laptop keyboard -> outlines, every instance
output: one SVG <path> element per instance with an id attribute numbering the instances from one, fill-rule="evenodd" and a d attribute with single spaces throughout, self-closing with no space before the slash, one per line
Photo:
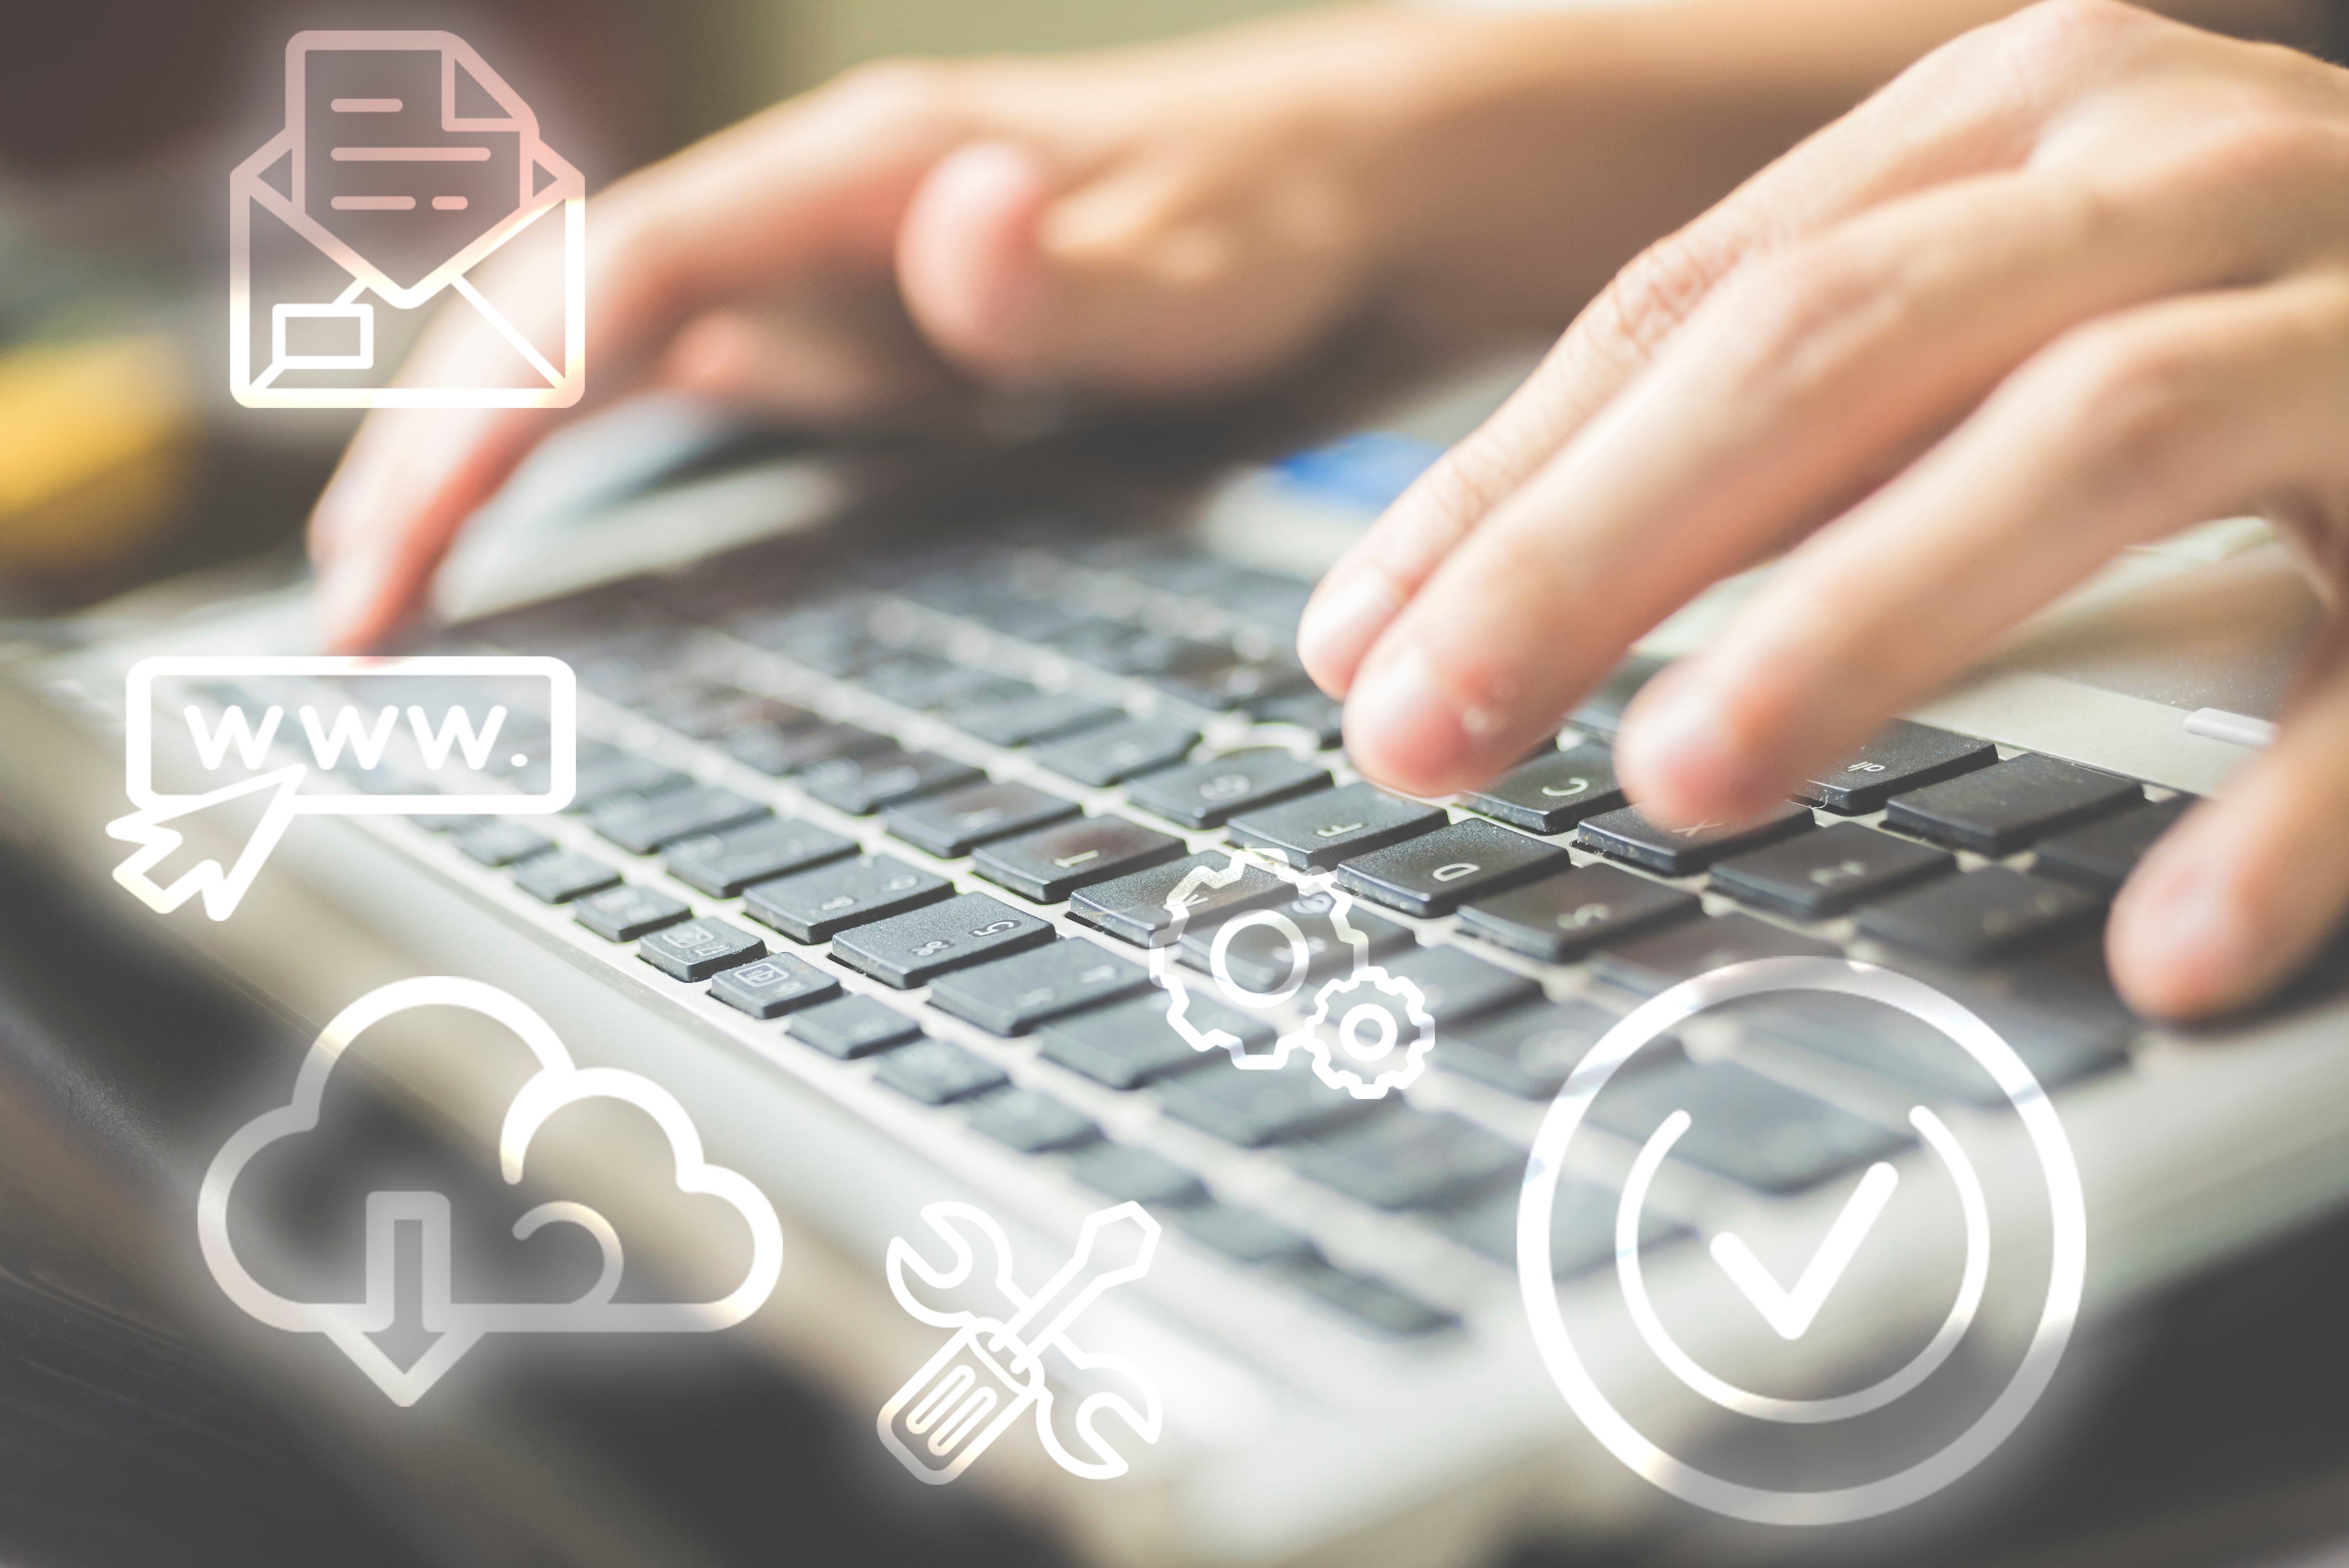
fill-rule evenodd
<path id="1" fill-rule="evenodd" d="M 864 1078 L 1020 1159 L 1050 1163 L 1087 1193 L 1148 1202 L 1195 1244 L 1378 1337 L 1436 1336 L 1513 1294 L 1514 1198 L 1538 1116 L 1588 1047 L 1639 999 L 1719 965 L 1765 954 L 1847 954 L 1917 973 L 1982 1011 L 2054 1088 L 2126 1066 L 2139 1028 L 2106 983 L 2095 950 L 2104 902 L 2177 803 L 2130 780 L 1904 721 L 1761 826 L 1695 835 L 1660 830 L 1623 803 L 1607 748 L 1651 659 L 1628 661 L 1546 751 L 1450 805 L 1399 800 L 1357 780 L 1338 747 L 1338 716 L 1288 653 L 1309 585 L 1162 540 L 1102 541 L 1073 532 L 843 562 L 765 545 L 677 577 L 624 583 L 459 628 L 447 650 L 556 654 L 583 683 L 578 800 L 559 820 L 414 820 L 450 868 L 543 922 L 558 908 L 612 961 L 775 1054 L 805 1053 L 808 1071 Z M 1184 872 L 1234 845 L 1266 846 L 1335 875 L 1377 960 L 1422 985 L 1438 1028 L 1428 1072 L 1404 1095 L 1361 1101 L 1319 1082 L 1300 1057 L 1280 1071 L 1242 1071 L 1180 1037 L 1145 970 L 1146 947 L 1174 936 L 1163 901 Z M 1651 1104 L 1702 1108 L 1674 1160 L 1744 1195 L 1796 1193 L 1906 1145 L 1909 1103 L 1983 1104 L 1982 1085 L 1892 1019 L 1781 998 L 1744 1006 L 1695 1051 L 1653 1047 L 1593 1119 L 1636 1140 Z M 1260 1053 L 1273 1028 L 1216 1001 L 1205 972 L 1216 926 L 1247 911 L 1278 907 L 1305 930 L 1315 976 L 1351 961 L 1330 925 L 1331 899 L 1255 870 L 1194 906 L 1176 948 L 1196 1017 Z M 1611 1256 L 1612 1193 L 1571 1172 L 1561 1183 L 1554 1254 L 1564 1276 Z M 1294 962 L 1284 939 L 1259 926 L 1224 945 L 1235 978 L 1278 988 Z M 1658 1212 L 1651 1243 L 1673 1246 L 1703 1214 Z"/>

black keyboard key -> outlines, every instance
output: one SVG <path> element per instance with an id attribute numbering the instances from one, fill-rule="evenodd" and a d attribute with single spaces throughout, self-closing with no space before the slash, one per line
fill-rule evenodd
<path id="1" fill-rule="evenodd" d="M 1413 948 L 1384 961 L 1382 966 L 1390 975 L 1408 980 L 1419 989 L 1425 1007 L 1438 1029 L 1447 1029 L 1470 1018 L 1540 994 L 1540 985 L 1530 977 L 1489 963 L 1454 945 L 1434 945 Z"/>
<path id="2" fill-rule="evenodd" d="M 915 710 L 932 711 L 967 701 L 977 705 L 1007 699 L 1034 688 L 1027 683 L 989 671 L 917 654 L 885 661 L 859 672 L 854 678 L 859 685 L 887 700 Z"/>
<path id="3" fill-rule="evenodd" d="M 1611 742 L 1619 731 L 1626 708 L 1638 692 L 1663 667 L 1666 661 L 1643 655 L 1632 655 L 1622 662 L 1568 715 L 1568 723 L 1584 733 Z"/>
<path id="4" fill-rule="evenodd" d="M 931 1004 L 1000 1036 L 1019 1036 L 1051 1019 L 1130 996 L 1151 988 L 1150 975 L 1143 968 L 1088 941 L 1074 938 L 1058 941 L 1001 960 L 942 975 L 932 985 Z"/>
<path id="5" fill-rule="evenodd" d="M 704 892 L 724 899 L 737 896 L 752 884 L 809 869 L 854 854 L 858 845 L 848 838 L 796 820 L 769 819 L 719 833 L 680 840 L 668 845 L 664 861 L 670 874 Z"/>
<path id="6" fill-rule="evenodd" d="M 2099 895 L 1997 864 L 1916 890 L 1860 910 L 1857 928 L 1868 937 L 1906 946 L 1951 963 L 1977 964 L 2083 927 L 2101 915 L 2106 901 Z"/>
<path id="7" fill-rule="evenodd" d="M 665 927 L 639 940 L 638 957 L 672 978 L 688 983 L 708 980 L 719 972 L 765 955 L 768 950 L 764 939 L 715 917 L 701 917 Z"/>
<path id="8" fill-rule="evenodd" d="M 1954 871 L 1957 861 L 1949 852 L 1879 831 L 1859 823 L 1838 823 L 1716 864 L 1712 873 L 1712 886 L 1739 901 L 1801 919 L 1818 921 Z"/>
<path id="9" fill-rule="evenodd" d="M 1938 1029 L 1897 1009 L 1859 997 L 1823 993 L 1796 993 L 1744 999 L 1720 1010 L 1758 1037 L 1845 1062 L 1930 1099 L 1984 1105 L 2003 1104 L 2006 1096 L 1996 1081 L 1962 1047 Z M 2043 1088 L 2050 1090 L 2125 1059 L 2128 1036 L 2126 1026 L 2013 1007 L 1984 1009 L 1983 1017 L 2021 1057 Z"/>
<path id="10" fill-rule="evenodd" d="M 863 599 L 823 603 L 781 611 L 758 610 L 735 618 L 730 628 L 741 638 L 823 674 L 837 677 L 846 676 L 883 654 L 867 629 L 872 602 Z"/>
<path id="11" fill-rule="evenodd" d="M 470 858 L 485 866 L 504 867 L 547 852 L 555 847 L 554 841 L 520 822 L 492 818 L 458 832 L 453 841 L 458 848 Z"/>
<path id="12" fill-rule="evenodd" d="M 1461 912 L 1462 930 L 1512 950 L 1557 963 L 1571 960 L 1597 947 L 1699 914 L 1702 905 L 1693 892 L 1636 876 L 1609 865 L 1594 863 L 1468 904 Z"/>
<path id="13" fill-rule="evenodd" d="M 1177 1206 L 1204 1201 L 1206 1190 L 1195 1175 L 1154 1152 L 1127 1144 L 1098 1141 L 1080 1149 L 1070 1160 L 1070 1171 L 1081 1183 L 1115 1200 L 1137 1202 L 1151 1206 Z"/>
<path id="14" fill-rule="evenodd" d="M 1531 1003 L 1444 1030 L 1435 1060 L 1445 1068 L 1523 1098 L 1546 1099 L 1554 1096 L 1592 1046 L 1620 1019 L 1620 1015 L 1578 997 L 1554 1003 Z M 1637 1064 L 1678 1048 L 1677 1041 L 1659 1040 L 1645 1047 L 1632 1061 Z"/>
<path id="15" fill-rule="evenodd" d="M 1460 801 L 1468 808 L 1528 831 L 1547 834 L 1562 833 L 1590 816 L 1619 809 L 1626 799 L 1615 778 L 1610 751 L 1604 746 L 1585 741 L 1569 748 L 1547 751 L 1517 766 L 1481 789 L 1464 793 Z"/>
<path id="16" fill-rule="evenodd" d="M 1117 817 L 1104 816 L 1085 819 L 982 848 L 974 855 L 973 869 L 979 876 L 1040 903 L 1061 903 L 1080 887 L 1143 871 L 1181 857 L 1185 850 L 1181 840 Z"/>
<path id="17" fill-rule="evenodd" d="M 1568 1175 L 1558 1178 L 1552 1195 L 1549 1232 L 1550 1263 L 1554 1278 L 1564 1280 L 1613 1261 L 1619 1194 L 1594 1182 Z M 1441 1231 L 1487 1258 L 1514 1271 L 1517 1262 L 1517 1218 L 1522 1189 L 1513 1183 L 1428 1216 Z M 1643 1252 L 1684 1234 L 1682 1228 L 1660 1216 L 1650 1206 L 1640 1216 L 1640 1242 Z"/>
<path id="18" fill-rule="evenodd" d="M 804 943 L 823 943 L 854 926 L 905 913 L 951 896 L 949 881 L 888 856 L 867 854 L 752 886 L 746 892 L 745 911 L 753 918 Z"/>
<path id="19" fill-rule="evenodd" d="M 1072 635 L 1061 639 L 1058 645 L 1072 657 L 1111 674 L 1143 677 L 1166 676 L 1218 665 L 1231 659 L 1230 649 L 1179 636 L 1121 625 L 1113 632 L 1086 637 Z"/>
<path id="20" fill-rule="evenodd" d="M 1039 828 L 1078 815 L 1077 803 L 1023 784 L 990 782 L 969 786 L 889 809 L 884 821 L 892 834 L 941 858 L 960 858 L 985 842 Z"/>
<path id="21" fill-rule="evenodd" d="M 833 957 L 899 990 L 916 987 L 947 972 L 1009 955 L 1055 939 L 1050 924 L 981 893 L 967 893 L 871 924 L 857 927 L 833 939 Z"/>
<path id="22" fill-rule="evenodd" d="M 1361 1123 L 1309 1138 L 1289 1147 L 1288 1158 L 1306 1176 L 1380 1209 L 1397 1210 L 1421 1207 L 1461 1193 L 1525 1164 L 1525 1153 L 1494 1133 L 1453 1115 L 1399 1109 Z"/>
<path id="23" fill-rule="evenodd" d="M 1464 819 L 1402 843 L 1348 861 L 1337 870 L 1340 884 L 1375 901 L 1419 916 L 1446 914 L 1467 900 L 1484 897 L 1569 867 L 1570 860 L 1565 849 L 1475 819 Z"/>
<path id="24" fill-rule="evenodd" d="M 1174 1209 L 1171 1215 L 1178 1227 L 1195 1242 L 1235 1262 L 1253 1265 L 1308 1262 L 1319 1256 L 1314 1243 L 1302 1233 L 1252 1210 L 1213 1201 Z"/>
<path id="25" fill-rule="evenodd" d="M 923 1037 L 880 1055 L 875 1068 L 875 1080 L 927 1105 L 942 1105 L 999 1088 L 1009 1080 L 998 1066 L 962 1047 L 942 1040 Z"/>
<path id="26" fill-rule="evenodd" d="M 1679 983 L 1728 965 L 1762 957 L 1803 956 L 1840 957 L 1838 946 L 1738 913 L 1683 923 L 1650 935 L 1599 950 L 1591 956 L 1592 966 L 1604 979 L 1645 995 L 1657 994 Z"/>
<path id="27" fill-rule="evenodd" d="M 576 769 L 574 792 L 568 810 L 584 812 L 622 796 L 651 797 L 687 787 L 693 781 L 688 774 L 647 758 L 611 750 L 592 759 L 582 755 Z"/>
<path id="28" fill-rule="evenodd" d="M 1388 1107 L 1382 1101 L 1361 1099 L 1320 1081 L 1308 1055 L 1299 1052 L 1277 1069 L 1240 1069 L 1226 1062 L 1211 1070 L 1165 1078 L 1154 1089 L 1168 1115 L 1229 1142 L 1247 1148 L 1358 1119 Z"/>
<path id="29" fill-rule="evenodd" d="M 1262 629 L 1278 645 L 1293 646 L 1306 603 L 1309 601 L 1313 584 L 1303 579 L 1250 571 L 1244 571 L 1227 581 L 1210 596 L 1228 613 Z"/>
<path id="30" fill-rule="evenodd" d="M 764 697 L 719 682 L 688 679 L 636 705 L 636 710 L 654 721 L 694 739 L 707 742 L 746 724 L 765 722 L 784 729 L 812 727 L 821 720 L 806 708 Z"/>
<path id="31" fill-rule="evenodd" d="M 516 868 L 515 884 L 547 904 L 560 904 L 618 884 L 623 878 L 616 869 L 590 856 L 567 851 L 536 856 Z"/>
<path id="32" fill-rule="evenodd" d="M 1094 787 L 1113 785 L 1139 774 L 1180 762 L 1198 742 L 1198 732 L 1186 727 L 1160 720 L 1130 719 L 1079 732 L 1039 748 L 1034 754 L 1040 763 L 1057 773 Z"/>
<path id="33" fill-rule="evenodd" d="M 1625 808 L 1586 820 L 1577 830 L 1580 845 L 1668 876 L 1692 875 L 1715 862 L 1815 829 L 1816 823 L 1808 808 L 1790 804 L 1776 808 L 1760 821 L 1727 828 L 1705 823 L 1684 829 L 1667 829 L 1650 822 L 1636 808 Z"/>
<path id="34" fill-rule="evenodd" d="M 1174 913 L 1167 902 L 1194 872 L 1204 870 L 1221 875 L 1230 867 L 1231 856 L 1215 851 L 1202 851 L 1154 868 L 1081 888 L 1071 894 L 1071 918 L 1139 946 L 1157 946 L 1171 939 Z M 1240 862 L 1237 879 L 1217 887 L 1202 880 L 1185 898 L 1185 924 L 1210 924 L 1243 910 L 1277 903 L 1290 895 L 1292 886 L 1257 866 Z"/>
<path id="35" fill-rule="evenodd" d="M 916 1021 L 870 996 L 851 995 L 818 1004 L 790 1017 L 787 1026 L 791 1035 L 839 1059 L 855 1059 L 892 1048 L 919 1037 L 922 1032 Z"/>
<path id="36" fill-rule="evenodd" d="M 1913 1140 L 1808 1097 L 1733 1062 L 1680 1060 L 1638 1075 L 1619 1075 L 1600 1091 L 1588 1112 L 1592 1123 L 1642 1145 L 1673 1111 L 1687 1110 L 1691 1125 L 1672 1148 L 1672 1157 L 1766 1192 L 1797 1191 L 1888 1155 Z"/>
<path id="37" fill-rule="evenodd" d="M 1123 710 L 1071 694 L 1035 692 L 981 706 L 958 709 L 949 717 L 957 727 L 982 740 L 1004 747 L 1022 747 L 1104 725 L 1123 717 Z"/>
<path id="38" fill-rule="evenodd" d="M 1316 983 L 1410 945 L 1413 939 L 1409 929 L 1368 910 L 1355 900 L 1343 914 L 1344 924 L 1360 942 L 1359 947 L 1337 928 L 1336 894 L 1319 891 L 1265 907 L 1282 916 L 1303 940 L 1307 964 L 1303 982 Z M 1254 922 L 1236 933 L 1225 945 L 1225 969 L 1234 982 L 1253 993 L 1270 994 L 1299 983 L 1295 972 L 1296 950 L 1288 931 L 1271 922 Z M 1213 924 L 1195 924 L 1185 930 L 1180 951 L 1187 965 L 1209 974 L 1220 926 L 1237 920 L 1237 914 Z"/>
<path id="39" fill-rule="evenodd" d="M 1342 738 L 1342 704 L 1317 691 L 1302 691 L 1248 703 L 1245 710 L 1259 723 L 1289 725 L 1306 731 L 1321 748 L 1338 746 Z"/>
<path id="40" fill-rule="evenodd" d="M 1226 1051 L 1201 1052 L 1166 1017 L 1173 999 L 1166 992 L 1154 992 L 1125 1002 L 1045 1025 L 1036 1036 L 1042 1057 L 1108 1087 L 1123 1090 L 1214 1061 L 1230 1067 Z M 1206 1037 L 1219 1030 L 1238 1039 L 1243 1054 L 1260 1055 L 1274 1044 L 1276 1031 L 1254 1017 L 1215 1001 L 1194 985 L 1186 995 L 1185 1019 Z"/>
<path id="41" fill-rule="evenodd" d="M 1075 662 L 1100 666 L 1115 658 L 1121 650 L 1144 634 L 1143 629 L 1132 624 L 1092 615 L 1081 615 L 1062 624 L 1043 639 L 1051 647 Z"/>
<path id="42" fill-rule="evenodd" d="M 802 770 L 798 780 L 811 796 L 851 815 L 866 815 L 890 805 L 977 780 L 981 771 L 972 765 L 936 754 L 894 748 L 864 756 L 836 758 Z"/>
<path id="43" fill-rule="evenodd" d="M 1052 602 L 1024 597 L 1012 593 L 986 592 L 970 598 L 959 613 L 1009 638 L 1030 644 L 1048 644 L 1084 618 L 1078 613 Z"/>
<path id="44" fill-rule="evenodd" d="M 1172 672 L 1155 676 L 1152 684 L 1175 700 L 1212 712 L 1228 711 L 1249 702 L 1291 692 L 1310 685 L 1310 679 L 1292 656 L 1279 655 L 1262 660 L 1231 660 L 1192 670 Z"/>
<path id="45" fill-rule="evenodd" d="M 1228 826 L 1233 838 L 1244 844 L 1284 852 L 1289 865 L 1320 869 L 1367 851 L 1391 845 L 1444 826 L 1447 818 L 1440 809 L 1392 796 L 1368 784 L 1357 783 L 1234 817 Z"/>
<path id="46" fill-rule="evenodd" d="M 753 724 L 729 733 L 720 742 L 721 748 L 741 763 L 771 777 L 783 777 L 828 761 L 870 755 L 895 748 L 896 743 L 887 736 L 848 723 L 827 723 L 810 729 L 791 730 L 773 725 Z"/>
<path id="47" fill-rule="evenodd" d="M 1899 830 L 1993 856 L 2008 854 L 2033 841 L 2144 800 L 2140 787 L 2130 780 L 2038 755 L 2025 755 L 1891 799 L 1887 807 L 1886 824 Z"/>
<path id="48" fill-rule="evenodd" d="M 1385 1282 L 1317 1262 L 1292 1265 L 1291 1277 L 1316 1298 L 1384 1336 L 1416 1337 L 1456 1325 L 1456 1316 Z"/>
<path id="49" fill-rule="evenodd" d="M 972 1109 L 970 1123 L 976 1131 L 1024 1153 L 1040 1153 L 1073 1148 L 1093 1141 L 1101 1135 L 1097 1123 L 1062 1102 L 1032 1089 L 1013 1088 L 978 1100 Z"/>
<path id="50" fill-rule="evenodd" d="M 1997 762 L 1996 748 L 1987 742 L 1905 720 L 1896 720 L 1853 756 L 1798 787 L 1795 796 L 1805 802 L 1845 815 L 1858 815 L 1879 810 L 1892 795 L 1930 785 Z"/>
<path id="51" fill-rule="evenodd" d="M 791 954 L 778 954 L 719 973 L 711 984 L 711 995 L 760 1019 L 771 1018 L 840 995 L 842 987 L 836 978 Z"/>
<path id="52" fill-rule="evenodd" d="M 590 815 L 595 832 L 632 853 L 647 854 L 678 840 L 719 832 L 772 814 L 767 805 L 719 786 L 698 785 L 650 797 L 622 797 L 602 803 Z"/>
<path id="53" fill-rule="evenodd" d="M 1133 783 L 1128 797 L 1136 805 L 1191 830 L 1217 827 L 1237 814 L 1330 786 L 1330 774 L 1318 765 L 1274 748 L 1237 751 L 1213 759 L 1153 774 Z"/>
<path id="54" fill-rule="evenodd" d="M 2116 893 L 2149 847 L 2194 803 L 2191 798 L 2181 797 L 2133 808 L 2039 843 L 2032 868 L 2039 873 L 2106 896 Z"/>
<path id="55" fill-rule="evenodd" d="M 574 920 L 596 934 L 612 942 L 631 942 L 690 916 L 690 908 L 685 902 L 659 890 L 640 886 L 624 885 L 583 896 L 573 903 Z"/>

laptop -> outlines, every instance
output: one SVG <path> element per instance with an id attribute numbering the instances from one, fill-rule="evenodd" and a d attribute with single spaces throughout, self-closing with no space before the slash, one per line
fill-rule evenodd
<path id="1" fill-rule="evenodd" d="M 2186 1032 L 2148 1025 L 2118 1004 L 2096 953 L 2103 905 L 2158 830 L 2246 758 L 2280 705 L 2280 656 L 2311 620 L 2303 589 L 2258 524 L 2219 523 L 2138 552 L 1750 832 L 1665 835 L 1625 810 L 1607 751 L 1631 693 L 1736 601 L 1733 582 L 1668 623 L 1517 769 L 1457 799 L 1403 801 L 1361 782 L 1291 649 L 1311 578 L 1462 422 L 1457 396 L 1297 456 L 1174 488 L 1101 467 L 921 469 L 622 425 L 572 440 L 609 463 L 605 483 L 564 486 L 562 461 L 523 477 L 459 580 L 471 603 L 409 652 L 556 656 L 577 676 L 577 783 L 561 814 L 302 817 L 228 921 L 123 909 L 313 1027 L 375 985 L 426 974 L 492 982 L 544 1017 L 579 1063 L 638 1072 L 677 1097 L 714 1161 L 748 1176 L 782 1217 L 781 1284 L 726 1344 L 812 1381 L 863 1429 L 942 1342 L 892 1296 L 891 1243 L 942 1255 L 924 1211 L 951 1202 L 992 1216 L 1031 1289 L 1068 1258 L 1089 1215 L 1138 1204 L 1161 1232 L 1148 1269 L 1085 1309 L 1083 1346 L 1146 1370 L 1164 1407 L 1154 1442 L 1112 1420 L 1096 1432 L 1125 1473 L 1085 1480 L 1017 1427 L 953 1478 L 1090 1563 L 1466 1563 L 1532 1537 L 1588 1543 L 1705 1524 L 1579 1418 L 1529 1317 L 1518 1228 L 1529 1154 L 1579 1061 L 1626 1016 L 1682 981 L 1754 958 L 1847 957 L 1931 985 L 1995 1028 L 2058 1115 L 2084 1198 L 2085 1267 L 2071 1365 L 2093 1367 L 2100 1323 L 2349 1195 L 2349 1013 L 2333 958 L 2256 1014 Z M 1698 1468 L 1791 1492 L 1854 1483 L 1878 1450 L 1907 1465 L 2005 1387 L 2054 1293 L 2062 1207 L 1997 1081 L 1911 1017 L 1852 998 L 1759 995 L 1658 1032 L 1592 1100 L 1548 1206 L 1554 1300 L 1611 1408 Z M 307 652 L 304 596 L 285 590 L 14 664 L 1 690 L 11 810 L 50 826 L 60 863 L 108 888 L 127 672 L 147 655 Z M 1700 1361 L 1789 1399 L 1831 1398 L 1911 1362 L 1972 1270 L 1932 1217 L 1964 1206 L 1918 1108 L 1968 1150 L 2001 1232 L 1955 1389 L 1853 1441 L 1758 1442 L 1640 1348 L 1620 1290 L 1625 1185 L 1643 1183 L 1634 1245 L 1653 1313 Z M 1362 957 L 1412 984 L 1430 1022 L 1423 1070 L 1357 1094 L 1305 1060 L 1242 1068 Z M 1732 1233 L 1771 1280 L 1791 1279 L 1881 1167 L 1919 1217 L 1858 1253 L 1794 1335 L 1739 1302 L 1716 1259 Z M 434 1126 L 492 1130 L 516 1081 L 510 1051 L 470 1038 L 460 1051 L 392 1053 L 372 1070 Z M 692 1279 L 736 1267 L 742 1242 L 724 1227 L 630 1225 L 628 1193 L 596 1199 L 629 1235 L 629 1265 Z M 170 712 L 300 705 L 300 684 L 210 678 L 171 687 Z M 944 1491 L 874 1436 L 874 1485 L 909 1511 Z M 357 1376 L 315 1338 L 285 1346 L 308 1387 Z M 222 1109 L 256 1115 L 291 1087 L 293 1055 Z M 1168 1019 L 1174 995 L 1229 1026 L 1207 1050 Z M 1914 1513 L 1983 1505 L 1996 1464 Z M 1675 1109 L 1695 1117 L 1659 1163 L 1640 1159 Z M 2061 1411 L 2021 1421 L 2018 1454 L 2062 1430 Z M 408 789 L 354 764 L 352 789 Z"/>

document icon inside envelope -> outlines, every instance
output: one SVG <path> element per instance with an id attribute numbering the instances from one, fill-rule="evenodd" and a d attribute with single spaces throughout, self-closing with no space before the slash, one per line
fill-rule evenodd
<path id="1" fill-rule="evenodd" d="M 246 407 L 568 407 L 584 388 L 584 181 L 579 172 L 543 143 L 533 112 L 466 42 L 440 31 L 303 31 L 287 44 L 285 128 L 233 171 L 231 193 L 231 391 Z M 446 296 L 481 317 L 502 346 L 467 368 L 463 386 L 388 385 L 429 304 Z M 474 269 L 526 232 L 535 269 Z"/>

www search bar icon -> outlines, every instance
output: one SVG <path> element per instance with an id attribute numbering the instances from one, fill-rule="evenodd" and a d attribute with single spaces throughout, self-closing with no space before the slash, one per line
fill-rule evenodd
<path id="1" fill-rule="evenodd" d="M 228 918 L 290 820 L 300 815 L 545 815 L 569 806 L 576 779 L 576 686 L 570 665 L 549 656 L 440 655 L 397 659 L 326 656 L 160 655 L 139 662 L 127 676 L 125 697 L 126 793 L 133 813 L 108 825 L 109 835 L 141 847 L 114 875 L 158 911 L 167 912 L 200 894 L 212 919 Z M 261 818 L 231 863 L 206 861 L 164 884 L 149 875 L 184 839 L 171 823 L 219 807 L 247 813 L 262 801 Z"/>

